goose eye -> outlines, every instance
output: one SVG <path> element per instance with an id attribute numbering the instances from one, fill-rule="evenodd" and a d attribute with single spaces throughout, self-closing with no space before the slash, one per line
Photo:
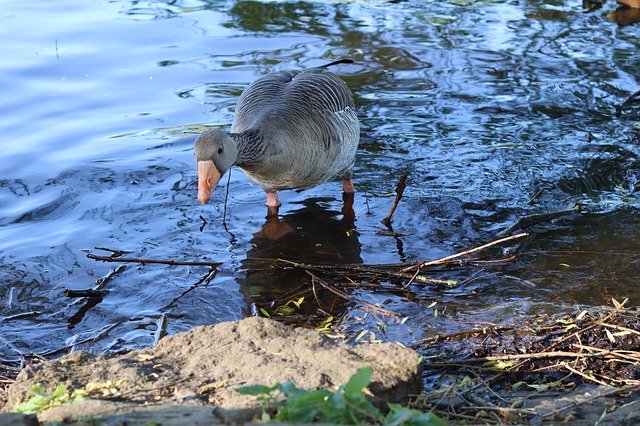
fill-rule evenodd
<path id="1" fill-rule="evenodd" d="M 221 147 L 220 146 L 217 152 L 219 156 L 220 155 L 223 153 L 223 148 Z"/>

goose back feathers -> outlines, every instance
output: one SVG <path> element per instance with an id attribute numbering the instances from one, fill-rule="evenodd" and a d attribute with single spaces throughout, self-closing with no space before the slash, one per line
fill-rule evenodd
<path id="1" fill-rule="evenodd" d="M 235 163 L 267 191 L 307 188 L 315 186 L 337 175 L 349 177 L 360 135 L 359 124 L 355 111 L 353 97 L 345 82 L 324 68 L 313 68 L 300 71 L 280 71 L 260 77 L 245 89 L 239 99 L 232 128 L 232 136 L 238 143 L 238 157 Z"/>

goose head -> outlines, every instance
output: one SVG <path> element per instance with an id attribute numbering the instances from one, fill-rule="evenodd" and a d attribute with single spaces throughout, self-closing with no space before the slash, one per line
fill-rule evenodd
<path id="1" fill-rule="evenodd" d="M 211 197 L 211 194 L 221 177 L 225 174 L 234 163 L 238 154 L 238 149 L 234 140 L 225 132 L 219 129 L 212 129 L 204 132 L 197 138 L 194 147 L 194 151 L 197 162 L 198 184 L 198 199 L 201 204 L 206 204 Z"/>

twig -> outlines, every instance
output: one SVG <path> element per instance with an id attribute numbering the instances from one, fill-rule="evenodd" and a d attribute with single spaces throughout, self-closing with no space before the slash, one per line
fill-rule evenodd
<path id="1" fill-rule="evenodd" d="M 347 271 L 372 274 L 411 280 L 412 279 L 424 283 L 447 286 L 453 286 L 457 285 L 457 282 L 453 280 L 446 280 L 434 279 L 419 275 L 415 277 L 411 274 L 393 271 L 381 268 L 385 265 L 371 266 L 355 264 L 336 265 L 310 264 L 301 263 L 284 259 L 277 259 L 277 261 L 286 263 L 299 268 L 320 271 L 339 272 Z"/>
<path id="2" fill-rule="evenodd" d="M 610 352 L 605 350 L 597 353 L 579 353 L 564 351 L 555 351 L 524 354 L 510 354 L 495 356 L 490 356 L 466 359 L 449 362 L 438 362 L 425 364 L 425 367 L 434 367 L 432 368 L 447 367 L 453 365 L 461 365 L 481 363 L 496 361 L 500 361 L 519 360 L 523 359 L 527 360 L 531 359 L 554 358 L 605 358 Z"/>
<path id="3" fill-rule="evenodd" d="M 7 316 L 0 318 L 0 321 L 4 321 L 11 320 L 22 319 L 37 316 L 41 314 L 43 312 L 39 311 L 27 311 L 29 312 L 25 312 Z"/>
<path id="4" fill-rule="evenodd" d="M 97 291 L 102 289 L 113 277 L 123 271 L 126 267 L 125 265 L 120 265 L 106 275 L 96 280 L 96 284 L 93 289 L 93 290 Z"/>
<path id="5" fill-rule="evenodd" d="M 212 269 L 203 277 L 190 287 L 184 291 L 176 297 L 170 302 L 168 304 L 161 308 L 161 311 L 164 311 L 171 307 L 172 305 L 185 295 L 197 288 L 203 283 L 206 285 L 214 279 L 218 272 L 218 268 L 212 267 Z"/>
<path id="6" fill-rule="evenodd" d="M 208 223 L 205 218 L 201 215 L 199 215 L 200 220 L 201 218 L 202 223 L 200 227 L 199 231 L 202 232 L 204 228 Z"/>
<path id="7" fill-rule="evenodd" d="M 571 34 L 572 29 L 568 29 L 568 30 L 563 31 L 552 38 L 542 45 L 538 50 L 538 52 L 543 53 L 542 50 L 544 48 L 548 45 L 554 42 L 555 42 L 561 38 Z"/>
<path id="8" fill-rule="evenodd" d="M 403 269 L 404 272 L 417 268 L 421 269 L 427 266 L 430 266 L 443 264 L 452 259 L 454 259 L 473 253 L 481 251 L 492 246 L 513 240 L 528 236 L 529 234 L 525 232 L 511 236 L 502 238 L 480 246 L 472 249 L 467 250 L 439 259 L 431 261 L 426 261 L 412 265 Z"/>
<path id="9" fill-rule="evenodd" d="M 572 338 L 577 336 L 578 334 L 583 333 L 594 328 L 598 326 L 597 321 L 593 321 L 591 325 L 571 333 L 570 335 L 566 336 L 558 341 L 549 346 L 547 349 L 552 349 L 558 346 L 568 340 Z M 628 302 L 628 298 L 627 298 L 622 302 L 618 306 L 602 319 L 599 321 L 604 322 L 609 321 L 616 314 L 624 309 L 624 305 Z"/>
<path id="10" fill-rule="evenodd" d="M 119 257 L 125 254 L 131 253 L 131 251 L 121 250 L 116 250 L 104 247 L 95 247 L 96 250 L 108 251 L 112 253 L 111 257 Z"/>
<path id="11" fill-rule="evenodd" d="M 403 172 L 400 177 L 398 183 L 396 187 L 396 196 L 393 204 L 387 216 L 381 221 L 384 225 L 389 226 L 391 222 L 392 217 L 402 197 L 404 191 L 406 187 L 406 180 L 408 176 L 408 172 Z"/>
<path id="12" fill-rule="evenodd" d="M 83 289 L 76 290 L 72 289 L 64 289 L 63 293 L 65 297 L 74 298 L 82 298 L 86 297 L 93 298 L 103 298 L 107 294 L 107 290 Z"/>
<path id="13" fill-rule="evenodd" d="M 165 335 L 166 335 L 167 321 L 166 315 L 163 313 L 160 318 L 158 322 L 157 328 L 154 334 L 154 345 L 152 346 L 157 346 L 161 338 Z"/>
<path id="14" fill-rule="evenodd" d="M 581 212 L 581 206 L 576 204 L 573 208 L 564 210 L 529 215 L 521 217 L 515 223 L 505 230 L 499 233 L 499 235 L 508 235 L 517 229 L 525 229 L 542 222 L 546 222 L 561 217 Z"/>
<path id="15" fill-rule="evenodd" d="M 88 252 L 87 257 L 94 260 L 108 262 L 117 262 L 149 264 L 163 264 L 177 266 L 205 266 L 216 267 L 222 265 L 222 262 L 202 261 L 181 261 L 170 259 L 137 258 L 127 258 L 108 256 L 99 256 Z"/>
<path id="16" fill-rule="evenodd" d="M 364 310 L 368 310 L 374 313 L 377 313 L 385 316 L 394 317 L 398 316 L 398 314 L 394 312 L 381 307 L 377 306 L 365 301 L 353 298 L 353 300 L 347 294 L 337 290 L 325 282 L 320 278 L 313 274 L 307 270 L 304 271 L 312 277 L 312 281 L 315 280 L 325 289 L 336 295 L 341 298 L 348 301 L 353 301 L 357 303 L 361 304 Z"/>
<path id="17" fill-rule="evenodd" d="M 640 90 L 631 95 L 620 105 L 616 107 L 615 111 L 615 115 L 617 118 L 621 117 L 622 112 L 623 108 L 627 107 L 628 106 L 633 102 L 636 97 L 640 96 Z"/>
<path id="18" fill-rule="evenodd" d="M 610 386 L 610 385 L 584 373 L 576 369 L 565 363 L 562 363 L 562 367 L 563 367 L 571 372 L 580 376 L 588 381 L 592 381 L 599 384 L 603 386 Z"/>
<path id="19" fill-rule="evenodd" d="M 616 395 L 622 393 L 633 392 L 640 389 L 640 384 L 634 384 L 626 387 L 618 388 L 596 395 L 592 396 L 581 401 L 576 401 L 554 410 L 540 415 L 543 418 L 554 417 L 558 414 L 564 411 L 575 408 L 586 403 L 591 403 L 595 400 L 600 398 L 604 398 Z"/>

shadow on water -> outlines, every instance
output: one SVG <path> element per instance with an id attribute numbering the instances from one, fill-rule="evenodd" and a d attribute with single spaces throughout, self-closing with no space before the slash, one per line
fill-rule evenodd
<path id="1" fill-rule="evenodd" d="M 327 203 L 332 199 L 322 198 L 310 198 L 298 203 L 304 206 L 290 211 L 282 217 L 268 217 L 261 229 L 253 235 L 246 257 L 240 264 L 245 276 L 237 281 L 250 302 L 254 314 L 262 312 L 289 322 L 312 325 L 316 324 L 327 316 L 341 317 L 349 305 L 349 300 L 331 292 L 314 282 L 315 278 L 304 270 L 286 266 L 276 260 L 280 259 L 297 263 L 316 264 L 357 264 L 362 262 L 361 253 L 361 245 L 352 215 L 332 210 Z M 292 301 L 297 301 L 304 296 L 304 301 L 297 307 Z"/>

